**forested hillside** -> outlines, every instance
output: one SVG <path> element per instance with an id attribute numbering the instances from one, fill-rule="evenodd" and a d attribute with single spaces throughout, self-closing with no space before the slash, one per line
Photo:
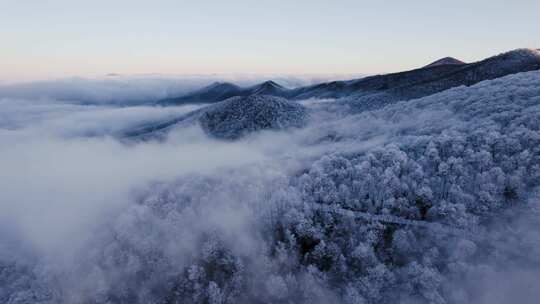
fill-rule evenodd
<path id="1" fill-rule="evenodd" d="M 165 138 L 130 144 L 135 146 L 180 144 L 185 150 L 201 144 L 234 155 L 238 151 L 250 151 L 238 156 L 246 161 L 232 160 L 214 168 L 173 174 L 168 178 L 157 178 L 129 192 L 129 203 L 104 208 L 106 216 L 70 248 L 50 248 L 16 242 L 17 237 L 5 229 L 0 247 L 0 303 L 11 303 L 411 303 L 534 303 L 534 289 L 540 275 L 540 208 L 540 71 L 518 74 L 483 82 L 470 87 L 458 87 L 424 98 L 393 103 L 374 110 L 350 111 L 350 103 L 309 101 L 302 106 L 268 96 L 266 111 L 278 119 L 295 122 L 284 129 L 260 124 L 239 136 L 224 136 L 225 140 L 208 138 L 203 131 L 219 122 L 219 132 L 226 128 L 228 111 L 244 101 L 236 99 L 200 113 L 204 119 L 170 128 Z M 151 146 L 155 158 L 171 155 Z M 251 126 L 248 120 L 261 121 L 250 113 L 242 125 Z M 263 96 L 253 102 L 266 102 Z"/>

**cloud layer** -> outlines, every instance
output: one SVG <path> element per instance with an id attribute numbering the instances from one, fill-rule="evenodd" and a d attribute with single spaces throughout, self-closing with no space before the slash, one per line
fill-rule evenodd
<path id="1" fill-rule="evenodd" d="M 328 101 L 301 101 L 311 112 L 306 127 L 285 132 L 262 131 L 233 142 L 210 139 L 197 124 L 176 128 L 162 141 L 128 142 L 116 138 L 120 131 L 181 115 L 198 107 L 119 106 L 105 101 L 90 105 L 54 99 L 1 98 L 0 122 L 0 300 L 7 303 L 114 303 L 118 302 L 141 303 L 251 303 L 256 299 L 264 303 L 474 303 L 532 303 L 538 296 L 540 237 L 537 231 L 539 188 L 540 73 L 532 72 L 490 81 L 468 88 L 461 87 L 419 100 L 394 104 L 378 110 L 350 114 L 345 105 Z M 385 216 L 442 225 L 464 233 L 447 234 L 442 231 L 380 221 Z M 362 212 L 363 218 L 345 217 L 331 208 Z M 136 96 L 140 92 L 127 90 L 125 96 Z"/>

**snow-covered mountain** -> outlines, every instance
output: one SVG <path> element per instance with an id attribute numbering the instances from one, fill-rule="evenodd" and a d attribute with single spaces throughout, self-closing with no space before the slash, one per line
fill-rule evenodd
<path id="1" fill-rule="evenodd" d="M 308 112 L 305 107 L 293 101 L 289 101 L 283 98 L 266 95 L 253 94 L 245 97 L 237 96 L 186 114 L 181 115 L 176 118 L 153 124 L 146 124 L 123 133 L 122 136 L 131 140 L 142 140 L 162 138 L 168 132 L 178 125 L 188 125 L 199 124 L 208 135 L 219 139 L 234 140 L 256 131 L 265 130 L 280 130 L 303 127 L 307 120 Z M 260 92 L 261 87 L 254 87 L 252 92 Z"/>
<path id="2" fill-rule="evenodd" d="M 287 94 L 287 89 L 273 81 L 266 81 L 266 82 L 259 84 L 249 88 L 246 90 L 247 95 L 266 95 L 279 96 L 283 96 Z"/>
<path id="3" fill-rule="evenodd" d="M 246 97 L 234 97 L 203 110 L 198 120 L 204 131 L 211 136 L 223 139 L 237 139 L 245 135 L 262 130 L 283 130 L 295 127 L 299 128 L 305 125 L 308 116 L 307 111 L 302 105 L 288 101 L 282 98 L 265 95 L 253 95 Z"/>
<path id="4" fill-rule="evenodd" d="M 288 90 L 282 86 L 273 81 L 267 81 L 250 87 L 242 88 L 231 83 L 221 82 L 214 83 L 187 95 L 176 98 L 171 98 L 158 101 L 157 104 L 162 105 L 177 105 L 195 103 L 212 103 L 222 101 L 228 98 L 238 96 L 262 95 L 283 96 L 287 95 Z"/>
<path id="5" fill-rule="evenodd" d="M 353 96 L 356 100 L 360 95 L 366 100 L 372 100 L 375 94 L 380 102 L 384 104 L 383 99 L 388 101 L 405 100 L 426 96 L 462 85 L 469 86 L 485 80 L 493 79 L 512 74 L 540 69 L 540 51 L 532 49 L 518 49 L 477 62 L 468 64 L 444 64 L 432 65 L 411 71 L 382 75 L 373 76 L 351 81 L 327 83 L 308 88 L 300 89 L 292 96 L 297 99 L 308 98 L 332 97 L 336 98 Z"/>
<path id="6" fill-rule="evenodd" d="M 404 100 L 426 96 L 458 86 L 463 85 L 469 86 L 482 81 L 502 77 L 506 75 L 540 69 L 540 51 L 533 49 L 519 49 L 485 59 L 481 61 L 467 64 L 450 57 L 444 58 L 419 69 L 403 72 L 372 76 L 354 80 L 323 83 L 311 86 L 292 89 L 287 89 L 272 81 L 267 82 L 248 88 L 241 88 L 228 84 L 224 94 L 213 85 L 191 94 L 159 102 L 161 104 L 210 103 L 218 102 L 233 96 L 244 96 L 264 94 L 298 100 L 312 98 L 335 98 L 364 96 L 369 102 L 375 93 L 378 100 L 384 99 L 389 101 Z"/>
<path id="7" fill-rule="evenodd" d="M 208 90 L 224 96 L 233 90 L 250 91 L 250 95 L 233 97 L 202 107 L 155 107 L 131 109 L 127 117 L 123 107 L 100 108 L 97 113 L 69 115 L 87 106 L 69 107 L 55 104 L 0 101 L 0 106 L 9 111 L 4 117 L 25 114 L 25 119 L 5 119 L 0 126 L 0 246 L 0 304 L 115 303 L 197 304 L 276 303 L 404 304 L 537 303 L 540 293 L 537 284 L 540 272 L 540 74 L 537 50 L 518 50 L 472 64 L 441 64 L 418 70 L 351 81 L 327 83 L 312 90 L 321 96 L 344 90 L 342 99 L 303 102 L 267 95 L 285 90 L 272 82 L 246 89 L 227 84 L 215 84 Z M 66 125 L 83 131 L 113 120 L 122 120 L 129 132 L 117 132 L 121 127 L 109 127 L 97 136 L 65 134 Z M 49 111 L 48 120 L 36 114 Z M 144 123 L 133 129 L 135 119 Z"/>
<path id="8" fill-rule="evenodd" d="M 435 94 L 458 86 L 470 86 L 480 82 L 522 72 L 540 69 L 540 51 L 533 49 L 519 49 L 488 58 L 482 61 L 469 64 L 455 62 L 448 64 L 440 64 L 445 62 L 453 62 L 445 59 L 427 67 L 405 72 L 367 77 L 362 79 L 346 81 L 336 81 L 313 86 L 289 90 L 272 81 L 268 81 L 261 84 L 246 88 L 241 88 L 228 83 L 217 83 L 175 101 L 170 101 L 174 104 L 209 101 L 217 102 L 224 101 L 229 96 L 234 95 L 238 97 L 257 96 L 262 96 L 260 100 L 268 100 L 272 102 L 272 96 L 282 96 L 291 100 L 301 100 L 311 98 L 337 98 L 338 102 L 348 106 L 348 111 L 357 112 L 377 109 L 398 101 L 409 100 Z M 127 137 L 153 138 L 155 134 L 161 134 L 166 130 L 170 129 L 173 125 L 185 120 L 186 114 L 177 118 L 157 124 L 142 126 L 125 133 Z"/>
<path id="9" fill-rule="evenodd" d="M 123 168 L 115 163 L 131 159 L 125 175 L 107 179 L 106 189 L 140 171 L 153 172 L 154 166 L 172 159 L 164 172 L 182 169 L 180 159 L 188 158 L 187 168 L 200 158 L 203 164 L 225 156 L 223 167 L 179 173 L 170 178 L 130 192 L 130 203 L 112 204 L 120 196 L 115 193 L 99 213 L 108 215 L 89 231 L 77 230 L 75 248 L 58 248 L 46 238 L 32 239 L 41 251 L 17 241 L 26 234 L 13 233 L 9 221 L 3 222 L 0 249 L 0 302 L 5 303 L 321 303 L 487 303 L 500 289 L 500 297 L 533 304 L 537 297 L 537 289 L 529 289 L 540 273 L 538 261 L 539 243 L 540 156 L 540 70 L 457 87 L 426 97 L 396 103 L 355 114 L 347 111 L 334 111 L 335 107 L 347 109 L 345 102 L 314 104 L 304 107 L 284 99 L 265 96 L 235 97 L 184 116 L 184 124 L 172 124 L 163 142 L 136 142 L 121 150 L 113 143 L 110 175 Z M 17 147 L 25 148 L 26 140 L 1 147 L 0 151 L 13 162 L 15 180 L 21 167 L 32 169 L 30 153 L 18 158 Z M 0 194 L 0 198 L 17 197 L 9 212 L 21 203 L 28 204 L 26 192 L 16 192 L 9 183 Z M 64 208 L 95 191 L 102 192 L 86 180 L 80 198 L 71 187 Z M 86 151 L 89 140 L 60 141 L 61 149 L 76 147 L 75 151 Z M 44 210 L 59 208 L 54 203 L 38 212 L 45 217 Z M 19 225 L 33 228 L 34 218 Z M 44 192 L 64 189 L 44 186 Z M 140 160 L 141 153 L 150 152 L 149 158 Z M 69 220 L 78 214 L 69 208 Z M 237 137 L 243 132 L 250 132 L 250 137 Z M 100 153 L 101 143 L 92 153 Z M 219 141 L 218 137 L 237 141 Z M 270 128 L 277 132 L 260 132 Z M 85 208 L 82 217 L 89 217 Z"/>

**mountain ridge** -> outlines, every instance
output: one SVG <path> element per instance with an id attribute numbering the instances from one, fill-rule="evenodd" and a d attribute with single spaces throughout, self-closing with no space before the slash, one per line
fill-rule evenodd
<path id="1" fill-rule="evenodd" d="M 235 96 L 268 95 L 296 100 L 312 98 L 335 98 L 350 97 L 361 98 L 383 93 L 391 99 L 399 99 L 404 100 L 426 96 L 457 86 L 464 85 L 469 86 L 484 80 L 494 79 L 511 74 L 540 69 L 540 50 L 532 49 L 517 49 L 470 63 L 463 62 L 451 57 L 445 57 L 426 66 L 411 70 L 370 76 L 357 79 L 327 82 L 293 89 L 288 89 L 271 80 L 252 86 L 243 88 L 230 83 L 213 84 L 188 94 L 174 98 L 165 99 L 157 102 L 158 105 L 176 105 L 192 103 L 216 103 Z"/>

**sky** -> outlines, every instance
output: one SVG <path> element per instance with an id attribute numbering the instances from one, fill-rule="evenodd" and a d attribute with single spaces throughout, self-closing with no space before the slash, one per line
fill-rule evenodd
<path id="1" fill-rule="evenodd" d="M 196 75 L 205 74 L 337 74 L 380 73 L 404 70 L 422 66 L 445 56 L 452 56 L 465 61 L 474 61 L 519 47 L 540 47 L 540 0 L 526 0 L 382 1 L 345 0 L 327 1 L 312 0 L 274 1 L 259 0 L 209 1 L 156 0 L 152 1 L 122 0 L 0 0 L 0 81 L 19 81 L 79 76 L 84 77 L 99 77 L 110 73 L 127 74 L 152 74 Z"/>

